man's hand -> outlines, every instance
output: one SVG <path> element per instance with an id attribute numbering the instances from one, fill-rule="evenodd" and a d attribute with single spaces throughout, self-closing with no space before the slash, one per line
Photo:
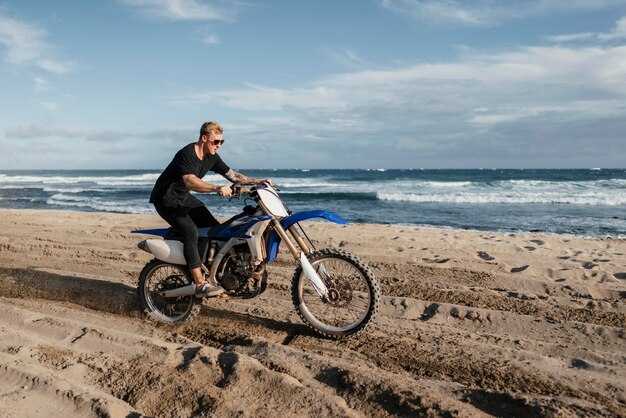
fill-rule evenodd
<path id="1" fill-rule="evenodd" d="M 217 193 L 221 196 L 228 197 L 232 196 L 232 190 L 230 186 L 226 185 L 220 187 Z"/>
<path id="2" fill-rule="evenodd" d="M 272 181 L 269 179 L 266 179 L 262 180 L 257 180 L 257 184 L 262 185 L 260 184 L 264 184 L 270 187 L 272 187 Z"/>

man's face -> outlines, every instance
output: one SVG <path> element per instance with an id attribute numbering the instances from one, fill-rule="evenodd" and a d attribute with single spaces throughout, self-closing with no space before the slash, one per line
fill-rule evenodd
<path id="1" fill-rule="evenodd" d="M 206 137 L 206 150 L 210 155 L 215 155 L 217 151 L 220 147 L 223 142 L 223 134 L 211 132 L 209 136 L 205 135 L 203 136 Z"/>

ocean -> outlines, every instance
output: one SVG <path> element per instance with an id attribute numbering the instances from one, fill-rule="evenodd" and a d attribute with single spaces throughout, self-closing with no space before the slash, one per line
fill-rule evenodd
<path id="1" fill-rule="evenodd" d="M 567 234 L 582 236 L 626 238 L 626 169 L 543 169 L 403 170 L 278 170 L 240 170 L 245 174 L 258 178 L 271 178 L 280 189 L 284 201 L 292 211 L 319 209 L 333 211 L 353 223 L 399 224 L 503 232 L 529 232 Z M 0 208 L 54 209 L 146 214 L 155 212 L 147 200 L 160 170 L 39 170 L 35 171 L 0 171 Z M 244 202 L 211 195 L 198 195 L 217 217 L 237 214 Z M 204 178 L 209 183 L 226 184 L 221 176 L 211 174 Z"/>

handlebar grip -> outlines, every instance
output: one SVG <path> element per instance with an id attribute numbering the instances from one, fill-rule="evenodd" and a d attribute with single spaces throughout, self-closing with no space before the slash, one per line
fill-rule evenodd
<path id="1" fill-rule="evenodd" d="M 246 185 L 252 185 L 257 187 L 261 186 L 262 187 L 268 187 L 276 191 L 280 191 L 280 189 L 273 185 L 268 185 L 267 183 L 257 184 L 251 184 L 235 182 L 230 185 L 231 189 L 233 193 L 233 197 L 240 198 L 242 194 L 249 194 L 253 191 L 244 187 Z"/>

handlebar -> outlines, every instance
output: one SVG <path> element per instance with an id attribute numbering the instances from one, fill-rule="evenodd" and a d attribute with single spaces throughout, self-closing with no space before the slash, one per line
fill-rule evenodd
<path id="1" fill-rule="evenodd" d="M 245 188 L 243 184 L 238 183 L 234 183 L 230 186 L 232 191 L 231 199 L 235 198 L 240 199 L 243 194 L 249 194 L 253 191 L 252 190 Z"/>
<path id="2" fill-rule="evenodd" d="M 278 192 L 280 189 L 272 185 L 263 184 L 261 185 L 253 183 L 234 183 L 230 186 L 232 191 L 232 195 L 230 199 L 234 198 L 239 199 L 245 194 L 249 195 L 261 186 L 262 188 L 269 187 Z M 249 185 L 255 186 L 250 189 L 243 187 Z"/>

